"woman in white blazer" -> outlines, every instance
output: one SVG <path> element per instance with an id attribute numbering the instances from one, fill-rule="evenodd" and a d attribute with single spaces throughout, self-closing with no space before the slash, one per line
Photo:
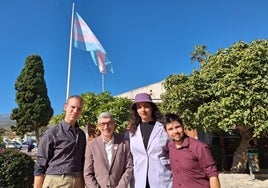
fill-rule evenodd
<path id="1" fill-rule="evenodd" d="M 150 95 L 146 93 L 140 93 L 135 96 L 135 101 L 131 108 L 132 112 L 129 122 L 128 131 L 129 131 L 130 147 L 133 158 L 134 172 L 133 177 L 131 183 L 131 188 L 172 188 L 172 177 L 168 155 L 167 143 L 169 139 L 164 130 L 163 126 L 160 122 L 162 118 L 162 115 L 155 103 L 153 103 Z"/>

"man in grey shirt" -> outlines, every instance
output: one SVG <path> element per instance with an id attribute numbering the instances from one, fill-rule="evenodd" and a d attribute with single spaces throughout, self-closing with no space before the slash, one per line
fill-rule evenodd
<path id="1" fill-rule="evenodd" d="M 64 105 L 64 109 L 66 113 L 63 121 L 57 125 L 47 130 L 41 138 L 39 143 L 35 168 L 34 188 L 54 188 L 58 187 L 75 188 L 84 188 L 83 172 L 84 164 L 84 157 L 86 141 L 86 135 L 78 126 L 77 120 L 80 116 L 82 111 L 83 105 L 83 99 L 79 96 L 75 95 L 68 98 L 66 104 Z"/>

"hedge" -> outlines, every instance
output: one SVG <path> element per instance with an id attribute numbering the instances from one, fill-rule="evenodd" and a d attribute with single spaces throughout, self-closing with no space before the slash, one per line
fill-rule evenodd
<path id="1" fill-rule="evenodd" d="M 34 162 L 32 158 L 28 155 L 17 150 L 11 149 L 3 149 L 5 150 L 0 150 L 0 188 L 32 188 L 33 186 L 33 182 L 34 178 L 33 174 L 34 170 Z"/>

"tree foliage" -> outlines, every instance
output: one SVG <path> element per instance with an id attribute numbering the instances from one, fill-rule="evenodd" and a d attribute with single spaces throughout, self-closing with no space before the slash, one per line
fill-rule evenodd
<path id="1" fill-rule="evenodd" d="M 34 170 L 34 162 L 30 156 L 26 154 L 16 150 L 0 150 L 0 187 L 11 188 L 32 188 L 33 186 L 33 182 L 34 178 L 33 174 Z"/>
<path id="2" fill-rule="evenodd" d="M 200 68 L 203 68 L 205 66 L 205 62 L 204 60 L 206 57 L 210 55 L 210 53 L 205 49 L 208 48 L 204 45 L 195 45 L 194 50 L 191 54 L 191 61 L 194 62 L 197 60 L 199 62 L 200 66 Z"/>
<path id="3" fill-rule="evenodd" d="M 216 54 L 212 55 L 205 59 L 206 64 L 201 71 L 194 70 L 189 76 L 181 74 L 177 75 L 172 75 L 167 78 L 164 84 L 167 91 L 162 96 L 163 101 L 162 105 L 163 111 L 172 111 L 181 114 L 187 126 L 194 127 L 201 127 L 207 130 L 222 130 L 226 131 L 231 128 L 235 128 L 238 125 L 246 127 L 253 131 L 253 137 L 259 137 L 263 134 L 267 133 L 268 127 L 268 40 L 256 40 L 249 44 L 240 41 L 234 44 L 229 48 L 219 50 Z"/>
<path id="4" fill-rule="evenodd" d="M 113 114 L 114 117 L 117 125 L 115 129 L 116 132 L 122 132 L 125 128 L 126 123 L 128 119 L 129 112 L 132 101 L 126 98 L 114 97 L 113 98 L 109 92 L 104 92 L 100 94 L 97 94 L 89 92 L 81 95 L 84 101 L 84 105 L 82 114 L 79 120 L 78 121 L 81 126 L 89 126 L 89 135 L 93 137 L 97 134 L 98 134 L 96 126 L 97 124 L 97 118 L 100 113 L 107 111 Z M 52 118 L 52 123 L 55 124 L 61 121 L 64 117 L 64 113 L 61 114 Z"/>
<path id="5" fill-rule="evenodd" d="M 12 110 L 11 119 L 16 120 L 16 125 L 12 126 L 12 130 L 16 131 L 17 135 L 24 135 L 25 133 L 35 131 L 37 138 L 39 134 L 38 132 L 40 128 L 47 125 L 49 121 L 53 114 L 53 110 L 49 98 L 48 99 L 46 84 L 44 78 L 44 72 L 43 61 L 39 55 L 31 55 L 26 58 L 25 65 L 17 79 L 15 84 L 16 96 L 16 100 L 18 107 Z"/>
<path id="6" fill-rule="evenodd" d="M 161 106 L 164 112 L 172 112 L 180 114 L 185 124 L 189 127 L 197 128 L 200 130 L 221 132 L 231 129 L 238 129 L 242 137 L 240 145 L 235 154 L 241 158 L 234 157 L 236 164 L 237 171 L 246 169 L 246 163 L 241 164 L 242 168 L 239 169 L 239 159 L 246 158 L 245 154 L 247 148 L 248 140 L 252 137 L 258 138 L 268 133 L 268 40 L 255 40 L 250 43 L 240 41 L 235 43 L 229 48 L 220 49 L 215 54 L 211 55 L 204 59 L 205 63 L 200 71 L 194 69 L 193 73 L 187 76 L 182 74 L 169 76 L 166 80 L 164 84 L 167 91 L 162 95 L 163 102 Z"/>

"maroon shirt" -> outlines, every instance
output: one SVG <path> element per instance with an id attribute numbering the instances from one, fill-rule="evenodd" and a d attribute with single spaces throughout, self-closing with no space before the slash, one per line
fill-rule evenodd
<path id="1" fill-rule="evenodd" d="M 177 149 L 173 141 L 170 141 L 168 145 L 169 149 L 170 162 L 173 175 L 173 188 L 209 188 L 209 177 L 218 176 L 218 172 L 216 167 L 215 162 L 208 146 L 202 142 L 196 139 L 186 136 L 182 144 L 182 147 Z"/>

